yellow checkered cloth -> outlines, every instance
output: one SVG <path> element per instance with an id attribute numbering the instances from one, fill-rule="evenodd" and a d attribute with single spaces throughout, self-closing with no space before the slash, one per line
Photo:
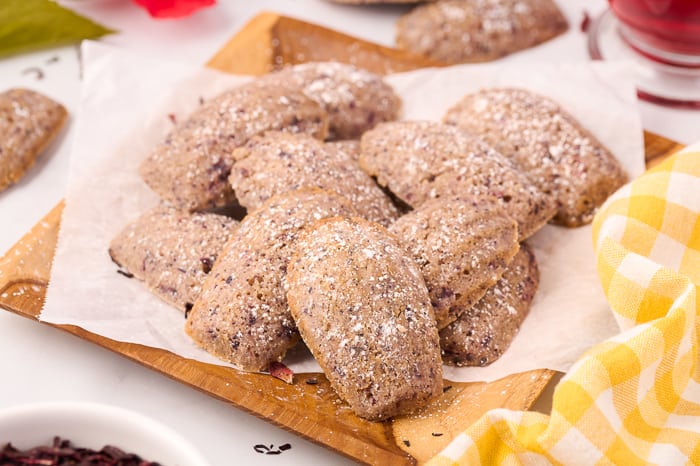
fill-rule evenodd
<path id="1" fill-rule="evenodd" d="M 700 464 L 700 372 L 698 338 L 700 331 L 700 309 L 698 295 L 700 280 L 700 152 L 687 152 L 672 157 L 624 187 L 606 202 L 594 220 L 593 233 L 599 275 L 608 300 L 623 333 L 592 348 L 579 359 L 555 388 L 551 415 L 498 409 L 490 411 L 428 463 L 432 466 L 447 465 L 509 464 L 622 465 L 652 464 L 667 465 Z"/>

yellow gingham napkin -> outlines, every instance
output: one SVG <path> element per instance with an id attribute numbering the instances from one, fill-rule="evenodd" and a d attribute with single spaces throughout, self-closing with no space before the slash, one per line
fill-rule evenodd
<path id="1" fill-rule="evenodd" d="M 700 151 L 689 151 L 672 157 L 624 187 L 608 200 L 594 220 L 593 233 L 599 275 L 609 303 L 622 330 L 620 334 L 592 348 L 579 359 L 555 388 L 551 415 L 498 409 L 490 411 L 428 463 L 432 466 L 444 465 L 511 464 L 619 465 L 654 464 L 665 465 L 700 464 L 700 372 L 698 338 L 700 331 L 700 308 L 698 294 L 700 282 Z"/>

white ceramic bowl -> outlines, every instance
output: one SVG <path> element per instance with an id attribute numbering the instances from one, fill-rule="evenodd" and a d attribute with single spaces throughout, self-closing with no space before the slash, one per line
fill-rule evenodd
<path id="1" fill-rule="evenodd" d="M 170 428 L 152 419 L 131 411 L 107 405 L 83 402 L 45 402 L 17 406 L 0 410 L 0 448 L 10 441 L 15 448 L 26 449 L 42 445 L 51 445 L 54 437 L 59 436 L 63 439 L 70 440 L 72 445 L 99 450 L 106 445 L 111 445 L 119 448 L 126 452 L 137 454 L 145 460 L 157 462 L 164 466 L 211 466 L 209 462 L 182 436 Z"/>

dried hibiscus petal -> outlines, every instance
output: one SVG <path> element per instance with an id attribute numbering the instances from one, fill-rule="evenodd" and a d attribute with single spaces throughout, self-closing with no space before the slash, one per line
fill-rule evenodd
<path id="1" fill-rule="evenodd" d="M 293 384 L 293 371 L 283 364 L 279 362 L 271 362 L 269 369 L 269 374 L 283 381 L 288 384 Z"/>
<path id="2" fill-rule="evenodd" d="M 590 28 L 591 18 L 588 12 L 589 11 L 584 10 L 583 13 L 582 19 L 580 24 L 580 28 L 581 32 L 588 32 L 589 26 Z"/>

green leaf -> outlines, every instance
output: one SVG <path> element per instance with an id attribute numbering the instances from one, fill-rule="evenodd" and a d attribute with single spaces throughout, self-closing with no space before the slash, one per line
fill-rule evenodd
<path id="1" fill-rule="evenodd" d="M 85 39 L 95 39 L 107 34 L 117 32 L 98 24 L 67 9 L 50 0 L 0 0 L 0 57 L 38 49 L 75 43 Z"/>

